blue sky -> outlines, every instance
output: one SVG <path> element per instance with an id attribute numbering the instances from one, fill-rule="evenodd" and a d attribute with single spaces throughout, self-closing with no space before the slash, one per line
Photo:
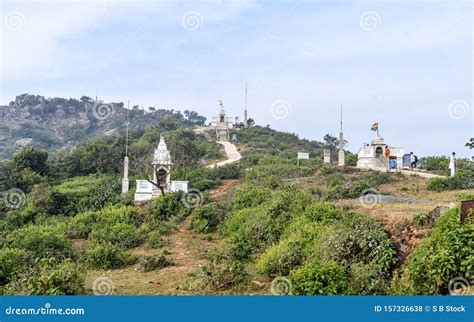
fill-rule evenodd
<path id="1" fill-rule="evenodd" d="M 296 133 L 302 137 L 320 140 L 327 132 L 337 136 L 339 129 L 339 105 L 344 105 L 345 136 L 351 151 L 356 152 L 362 143 L 370 141 L 373 136 L 369 126 L 377 120 L 386 142 L 394 146 L 401 146 L 420 155 L 447 155 L 455 150 L 460 156 L 469 157 L 473 153 L 463 146 L 474 135 L 473 84 L 473 19 L 474 5 L 468 1 L 423 2 L 355 1 L 241 1 L 97 1 L 2 1 L 1 88 L 0 104 L 6 104 L 22 93 L 38 94 L 48 97 L 64 97 L 97 96 L 106 101 L 126 101 L 146 107 L 168 108 L 177 110 L 192 109 L 210 118 L 217 113 L 219 99 L 223 101 L 229 116 L 243 116 L 244 88 L 248 82 L 248 113 L 261 125 L 270 124 L 273 128 Z"/>

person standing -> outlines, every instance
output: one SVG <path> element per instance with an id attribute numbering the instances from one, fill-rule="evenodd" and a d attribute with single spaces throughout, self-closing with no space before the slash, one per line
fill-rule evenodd
<path id="1" fill-rule="evenodd" d="M 417 162 L 417 158 L 412 151 L 411 153 L 410 151 L 410 166 L 411 170 L 414 170 L 416 167 Z"/>
<path id="2" fill-rule="evenodd" d="M 390 150 L 387 144 L 385 147 L 385 155 L 386 161 L 388 165 L 389 170 L 390 168 Z"/>
<path id="3" fill-rule="evenodd" d="M 455 160 L 456 160 L 455 156 L 455 152 L 453 152 L 450 159 L 449 168 L 451 172 L 451 177 L 454 177 L 455 175 Z"/>

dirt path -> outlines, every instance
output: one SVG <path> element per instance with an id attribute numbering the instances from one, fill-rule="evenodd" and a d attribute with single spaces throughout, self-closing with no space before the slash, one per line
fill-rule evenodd
<path id="1" fill-rule="evenodd" d="M 221 161 L 215 164 L 208 165 L 207 167 L 217 167 L 232 163 L 237 161 L 241 159 L 241 155 L 236 146 L 233 144 L 227 141 L 215 141 L 218 143 L 224 146 L 225 151 L 227 156 L 227 160 Z"/>

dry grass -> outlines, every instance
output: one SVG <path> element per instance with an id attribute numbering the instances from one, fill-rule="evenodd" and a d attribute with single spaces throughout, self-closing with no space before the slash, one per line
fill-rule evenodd
<path id="1" fill-rule="evenodd" d="M 193 233 L 189 228 L 189 219 L 187 219 L 176 229 L 168 236 L 167 241 L 168 246 L 164 247 L 172 254 L 169 255 L 175 264 L 157 271 L 147 272 L 141 272 L 136 265 L 122 269 L 106 270 L 88 270 L 86 281 L 86 286 L 92 290 L 92 286 L 95 279 L 102 276 L 106 276 L 111 279 L 115 287 L 114 294 L 119 295 L 168 295 L 173 294 L 178 295 L 191 294 L 196 293 L 187 288 L 194 278 L 189 274 L 197 271 L 206 263 L 205 254 L 212 251 L 220 242 L 217 235 L 213 235 L 211 241 L 206 240 L 203 235 Z M 132 250 L 135 255 L 154 255 L 161 254 L 163 250 L 159 249 L 148 249 L 144 247 L 140 247 Z"/>

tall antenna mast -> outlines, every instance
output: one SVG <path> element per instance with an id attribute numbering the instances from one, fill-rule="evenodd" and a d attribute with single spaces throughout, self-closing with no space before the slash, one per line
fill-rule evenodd
<path id="1" fill-rule="evenodd" d="M 245 88 L 245 101 L 244 118 L 244 127 L 246 128 L 248 127 L 248 123 L 247 118 L 248 118 L 247 111 L 247 83 L 246 81 Z"/>
<path id="2" fill-rule="evenodd" d="M 343 130 L 343 110 L 342 105 L 341 103 L 340 116 L 340 129 L 341 129 L 340 131 L 342 134 Z"/>
<path id="3" fill-rule="evenodd" d="M 344 166 L 345 164 L 345 158 L 344 145 L 343 126 L 343 110 L 342 105 L 341 103 L 340 114 L 340 124 L 339 143 L 338 161 L 338 165 L 340 166 Z"/>
<path id="4" fill-rule="evenodd" d="M 128 147 L 129 131 L 129 114 L 130 108 L 129 110 L 130 104 L 130 100 L 128 100 L 127 114 L 126 129 L 126 156 L 128 156 Z"/>
<path id="5" fill-rule="evenodd" d="M 129 190 L 129 182 L 128 175 L 129 169 L 128 146 L 129 126 L 129 111 L 130 101 L 128 100 L 127 116 L 126 127 L 126 151 L 124 159 L 124 170 L 122 182 L 122 193 L 127 193 Z"/>

